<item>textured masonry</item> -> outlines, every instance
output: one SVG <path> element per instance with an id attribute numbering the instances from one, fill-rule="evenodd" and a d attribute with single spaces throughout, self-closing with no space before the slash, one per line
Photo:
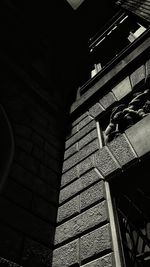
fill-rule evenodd
<path id="1" fill-rule="evenodd" d="M 86 232 L 94 227 L 98 225 L 106 222 L 108 218 L 107 211 L 107 209 L 105 201 L 104 201 L 99 204 L 95 205 L 94 207 L 90 208 L 66 222 L 57 227 L 55 235 L 55 244 L 59 244 L 77 236 L 83 235 Z"/>
<path id="2" fill-rule="evenodd" d="M 64 155 L 63 172 L 61 182 L 61 188 L 59 196 L 59 205 L 57 217 L 57 225 L 55 235 L 55 248 L 53 254 L 53 267 L 69 267 L 73 266 L 96 267 L 116 267 L 116 258 L 114 250 L 114 240 L 111 231 L 111 223 L 110 215 L 108 211 L 107 195 L 105 187 L 105 181 L 111 178 L 122 174 L 130 165 L 135 164 L 139 161 L 139 157 L 142 157 L 150 151 L 149 143 L 148 141 L 150 120 L 148 116 L 107 144 L 102 147 L 99 146 L 99 135 L 96 125 L 97 120 L 101 124 L 105 119 L 105 114 L 118 103 L 123 100 L 135 90 L 141 87 L 145 79 L 145 73 L 149 74 L 149 61 L 146 62 L 146 68 L 143 64 L 110 88 L 109 92 L 104 93 L 82 114 L 72 122 L 72 129 L 66 140 L 66 150 Z M 144 134 L 145 138 L 141 138 Z M 145 132 L 143 135 L 143 128 Z"/>
<path id="3" fill-rule="evenodd" d="M 81 238 L 81 262 L 85 262 L 85 260 L 94 256 L 99 255 L 106 250 L 107 251 L 112 249 L 110 230 L 109 225 L 105 225 L 87 234 L 82 237 Z"/>
<path id="4" fill-rule="evenodd" d="M 76 240 L 65 245 L 60 247 L 60 248 L 54 250 L 53 257 L 53 265 L 54 267 L 58 267 L 62 266 L 67 267 L 77 264 L 79 264 L 79 239 Z"/>
<path id="5" fill-rule="evenodd" d="M 63 120 L 59 121 L 62 115 L 56 111 L 52 110 L 46 101 L 42 101 L 38 94 L 34 93 L 30 87 L 24 85 L 14 74 L 13 80 L 7 80 L 1 88 L 2 97 L 1 102 L 8 116 L 13 130 L 15 145 L 14 159 L 3 192 L 0 197 L 0 237 L 1 257 L 5 259 L 0 259 L 0 266 L 19 266 L 18 263 L 22 266 L 33 266 L 48 267 L 51 265 L 55 226 L 57 217 L 57 206 L 58 202 L 64 143 L 63 124 Z"/>

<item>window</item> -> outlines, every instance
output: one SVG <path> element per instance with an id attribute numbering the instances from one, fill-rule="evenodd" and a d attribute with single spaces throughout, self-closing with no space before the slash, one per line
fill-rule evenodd
<path id="1" fill-rule="evenodd" d="M 132 43 L 147 30 L 148 26 L 142 23 L 144 22 L 139 21 L 132 15 L 126 14 L 127 13 L 123 12 L 116 14 L 114 18 L 110 21 L 108 23 L 105 27 L 101 32 L 96 34 L 94 37 L 90 38 L 88 46 L 89 47 L 88 64 L 88 71 L 87 69 L 88 75 L 86 81 L 82 81 L 83 84 L 79 86 L 81 87 L 86 82 L 92 78 L 112 61 Z M 82 89 L 80 92 L 82 96 Z"/>
<path id="2" fill-rule="evenodd" d="M 90 54 L 89 57 L 91 72 L 91 78 L 93 77 L 93 73 L 96 75 L 100 70 L 104 67 L 126 47 L 131 43 L 135 41 L 142 33 L 146 31 L 146 27 L 137 21 L 131 16 L 124 14 L 122 14 L 113 24 L 108 27 L 106 31 L 95 39 L 96 38 L 93 38 L 89 45 Z M 101 66 L 101 68 L 97 69 L 97 66 Z M 94 68 L 95 72 L 93 72 Z"/>
<path id="3" fill-rule="evenodd" d="M 111 190 L 114 202 L 114 208 L 116 212 L 116 222 L 118 222 L 118 228 L 120 235 L 123 251 L 124 260 L 127 267 L 150 267 L 150 214 L 149 210 L 150 200 L 150 192 L 148 184 L 148 175 L 144 171 L 148 167 L 149 161 L 135 167 L 129 170 L 117 180 L 111 182 Z"/>

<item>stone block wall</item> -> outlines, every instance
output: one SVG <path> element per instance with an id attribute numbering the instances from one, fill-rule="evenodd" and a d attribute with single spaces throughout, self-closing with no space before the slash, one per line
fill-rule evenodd
<path id="1" fill-rule="evenodd" d="M 123 266 L 123 264 L 119 242 L 111 200 L 111 192 L 108 190 L 110 178 L 121 176 L 130 166 L 137 164 L 142 157 L 150 151 L 148 137 L 150 133 L 150 119 L 149 115 L 144 118 L 121 134 L 116 138 L 107 144 L 101 142 L 101 124 L 105 124 L 108 117 L 113 107 L 122 101 L 125 101 L 132 93 L 140 88 L 149 86 L 149 61 L 147 61 L 127 73 L 114 86 L 114 84 L 104 92 L 83 111 L 72 123 L 70 134 L 66 138 L 63 168 L 63 172 L 61 180 L 61 188 L 59 196 L 59 205 L 57 217 L 57 225 L 55 235 L 55 248 L 53 254 L 53 260 L 52 267 L 59 267 L 79 266 L 90 267 L 103 266 L 118 267 Z M 147 129 L 143 132 L 142 128 Z"/>
<path id="2" fill-rule="evenodd" d="M 57 211 L 62 161 L 64 146 L 64 131 L 63 118 L 57 110 L 57 105 L 54 109 L 35 94 L 32 89 L 27 87 L 14 76 L 11 80 L 9 75 L 9 81 L 5 80 L 1 85 L 1 102 L 7 114 L 11 124 L 14 136 L 15 144 L 15 150 L 13 162 L 10 172 L 0 197 L 0 248 L 1 266 L 34 266 L 38 267 L 51 266 L 51 260 L 55 227 Z"/>
<path id="3" fill-rule="evenodd" d="M 58 210 L 57 219 L 58 226 L 56 227 L 55 238 L 55 249 L 53 255 L 53 266 L 95 266 L 92 264 L 104 264 L 104 267 L 113 262 L 112 243 L 110 231 L 110 227 L 108 209 L 106 199 L 105 185 L 104 184 L 103 175 L 98 171 L 96 160 L 96 156 L 99 151 L 99 143 L 96 123 L 93 116 L 88 111 L 75 121 L 72 123 L 73 131 L 66 141 L 66 150 L 64 155 L 65 159 L 63 166 L 63 173 L 61 181 L 61 188 L 59 198 L 60 205 Z"/>

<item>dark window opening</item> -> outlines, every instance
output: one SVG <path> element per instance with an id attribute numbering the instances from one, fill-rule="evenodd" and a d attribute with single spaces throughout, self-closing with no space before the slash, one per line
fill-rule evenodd
<path id="1" fill-rule="evenodd" d="M 112 194 L 114 201 L 114 207 L 116 211 L 116 217 L 118 222 L 119 232 L 121 235 L 121 239 L 123 251 L 124 259 L 127 267 L 150 267 L 150 214 L 149 210 L 150 200 L 150 192 L 148 184 L 148 180 L 149 178 L 144 171 L 144 169 L 149 167 L 145 166 L 150 163 L 147 160 L 146 164 L 141 165 L 134 168 L 115 181 L 111 182 L 111 188 Z"/>

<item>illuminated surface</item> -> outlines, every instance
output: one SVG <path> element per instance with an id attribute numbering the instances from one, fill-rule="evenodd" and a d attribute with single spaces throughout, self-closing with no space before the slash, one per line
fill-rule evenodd
<path id="1" fill-rule="evenodd" d="M 71 5 L 73 9 L 77 9 L 84 1 L 85 0 L 67 0 L 67 2 Z"/>

